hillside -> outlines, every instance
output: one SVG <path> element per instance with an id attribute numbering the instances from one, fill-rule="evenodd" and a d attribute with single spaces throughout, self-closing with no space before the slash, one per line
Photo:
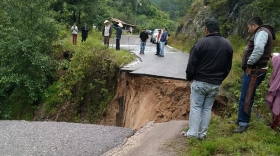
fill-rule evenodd
<path id="1" fill-rule="evenodd" d="M 181 23 L 177 30 L 177 34 L 184 34 L 187 39 L 196 39 L 196 40 L 204 35 L 204 26 L 203 26 L 205 19 L 210 18 L 216 18 L 220 20 L 221 26 L 221 34 L 227 37 L 235 34 L 245 37 L 248 35 L 247 30 L 247 20 L 254 16 L 260 16 L 264 22 L 273 26 L 278 30 L 279 30 L 280 21 L 278 19 L 280 12 L 279 8 L 280 6 L 280 2 L 269 1 L 261 0 L 222 0 L 218 1 L 214 0 L 195 0 L 192 4 L 186 15 L 184 22 Z"/>

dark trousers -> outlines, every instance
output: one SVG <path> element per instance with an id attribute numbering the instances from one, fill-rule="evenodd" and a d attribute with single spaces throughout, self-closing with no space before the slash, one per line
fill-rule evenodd
<path id="1" fill-rule="evenodd" d="M 120 50 L 120 39 L 116 39 L 116 50 Z"/>
<path id="2" fill-rule="evenodd" d="M 253 94 L 251 98 L 249 110 L 248 109 L 249 115 L 245 114 L 243 109 L 246 97 L 247 91 L 248 90 L 252 75 L 247 76 L 245 72 L 243 73 L 242 78 L 242 83 L 241 94 L 239 104 L 238 116 L 239 126 L 248 126 L 250 121 L 251 115 L 251 109 L 254 102 L 254 98 L 256 91 L 257 88 L 261 83 L 264 79 L 266 75 L 266 72 L 257 71 L 258 76 L 257 80 L 255 84 Z"/>
<path id="3" fill-rule="evenodd" d="M 80 42 L 85 42 L 87 37 L 82 37 L 82 41 Z"/>
<path id="4" fill-rule="evenodd" d="M 160 43 L 156 43 L 156 49 L 157 47 L 156 54 L 159 55 L 160 53 Z"/>
<path id="5" fill-rule="evenodd" d="M 104 36 L 104 46 L 106 43 L 109 47 L 109 44 L 110 36 Z"/>

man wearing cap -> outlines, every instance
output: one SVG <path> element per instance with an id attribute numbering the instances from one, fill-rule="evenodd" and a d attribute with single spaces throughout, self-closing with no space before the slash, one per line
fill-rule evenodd
<path id="1" fill-rule="evenodd" d="M 140 50 L 140 54 L 144 54 L 146 43 L 148 39 L 149 38 L 148 33 L 147 33 L 145 28 L 143 28 L 142 32 L 141 32 L 139 37 L 141 42 Z"/>
<path id="2" fill-rule="evenodd" d="M 102 32 L 102 36 L 104 37 L 104 46 L 106 43 L 109 47 L 109 40 L 111 36 L 112 32 L 111 27 L 109 24 L 109 22 L 110 21 L 106 20 L 104 22 L 105 25 Z"/>
<path id="3" fill-rule="evenodd" d="M 116 27 L 113 23 L 112 26 L 116 31 L 116 50 L 120 50 L 120 42 L 122 31 L 122 27 L 124 26 L 120 23 L 118 23 Z"/>

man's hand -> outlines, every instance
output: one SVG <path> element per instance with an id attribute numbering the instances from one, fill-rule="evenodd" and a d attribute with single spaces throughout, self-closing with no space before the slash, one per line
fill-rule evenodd
<path id="1" fill-rule="evenodd" d="M 252 69 L 253 68 L 247 68 L 246 70 L 246 74 L 247 76 L 251 75 Z"/>

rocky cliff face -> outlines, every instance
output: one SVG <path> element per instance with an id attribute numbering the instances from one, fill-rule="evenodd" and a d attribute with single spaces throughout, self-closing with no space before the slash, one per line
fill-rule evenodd
<path id="1" fill-rule="evenodd" d="M 264 22 L 273 25 L 277 25 L 277 19 L 269 19 L 269 10 L 266 10 L 266 13 L 262 13 L 258 7 L 260 6 L 255 6 L 253 2 L 257 0 L 218 0 L 220 1 L 212 0 L 197 0 L 193 2 L 188 13 L 187 13 L 185 21 L 179 26 L 177 30 L 176 35 L 180 34 L 184 34 L 188 40 L 196 40 L 203 36 L 205 31 L 204 22 L 207 19 L 211 18 L 215 18 L 219 20 L 221 25 L 221 34 L 227 37 L 233 34 L 237 34 L 245 38 L 248 35 L 247 30 L 247 22 L 251 17 L 255 16 L 259 16 L 263 18 Z"/>

